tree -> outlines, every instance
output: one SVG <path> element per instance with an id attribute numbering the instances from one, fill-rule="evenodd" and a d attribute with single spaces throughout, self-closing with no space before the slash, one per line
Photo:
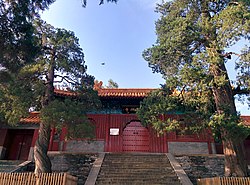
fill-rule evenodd
<path id="1" fill-rule="evenodd" d="M 73 32 L 70 32 L 63 29 L 56 29 L 40 21 L 39 20 L 34 28 L 34 20 L 39 17 L 39 11 L 47 9 L 55 0 L 29 0 L 25 1 L 9 0 L 0 0 L 0 48 L 0 113 L 0 120 L 14 125 L 18 123 L 21 117 L 27 115 L 29 109 L 32 108 L 41 111 L 41 123 L 39 131 L 39 137 L 35 149 L 36 172 L 50 172 L 50 162 L 47 155 L 49 134 L 50 134 L 50 127 L 55 125 L 55 123 L 69 123 L 69 133 L 74 133 L 74 135 L 80 135 L 88 133 L 89 124 L 79 124 L 86 123 L 86 118 L 85 113 L 98 104 L 97 94 L 92 91 L 93 81 L 93 77 L 86 74 L 86 66 L 84 65 L 83 54 L 79 46 L 78 41 Z M 62 84 L 63 80 L 77 96 L 70 98 L 66 98 L 56 99 L 54 93 L 54 83 L 57 76 Z M 79 132 L 83 129 L 78 129 L 83 125 L 84 127 L 83 133 Z M 106 2 L 116 2 L 116 0 L 109 0 Z M 86 6 L 86 1 L 84 0 L 82 5 Z M 100 0 L 100 4 L 104 4 L 104 0 Z"/>
<path id="2" fill-rule="evenodd" d="M 16 71 L 20 67 L 21 67 L 27 63 L 33 62 L 32 61 L 37 52 L 36 43 L 33 36 L 33 32 L 34 30 L 32 24 L 33 19 L 37 16 L 39 11 L 45 9 L 55 1 L 53 0 L 32 0 L 24 1 L 10 0 L 6 1 L 2 0 L 0 2 L 0 31 L 1 29 L 0 36 L 0 45 L 1 49 L 0 54 L 0 66 L 10 71 Z"/>
<path id="3" fill-rule="evenodd" d="M 34 35 L 33 20 L 37 17 L 40 10 L 45 10 L 48 6 L 54 2 L 54 0 L 29 0 L 25 1 L 9 0 L 0 0 L 0 73 L 0 99 L 1 113 L 0 119 L 7 121 L 12 124 L 17 122 L 21 117 L 28 113 L 27 105 L 30 105 L 31 95 L 28 86 L 31 85 L 19 77 L 19 72 L 26 64 L 30 64 L 34 62 L 36 57 L 39 52 L 39 48 L 38 43 Z"/>
<path id="4" fill-rule="evenodd" d="M 119 87 L 118 83 L 115 82 L 111 79 L 108 80 L 108 86 L 107 84 L 106 88 L 118 88 Z"/>
<path id="5" fill-rule="evenodd" d="M 87 0 L 82 0 L 82 6 L 85 7 L 86 7 L 87 3 Z M 107 2 L 115 2 L 115 3 L 119 0 L 107 0 Z M 104 0 L 100 0 L 99 5 L 100 5 L 104 4 Z"/>
<path id="6" fill-rule="evenodd" d="M 244 153 L 243 141 L 250 133 L 248 128 L 242 126 L 241 121 L 235 107 L 235 96 L 238 94 L 244 94 L 249 96 L 250 88 L 249 62 L 250 52 L 249 46 L 242 48 L 242 54 L 235 53 L 234 51 L 230 51 L 230 47 L 236 44 L 241 39 L 249 40 L 250 30 L 250 12 L 249 10 L 250 2 L 242 0 L 236 1 L 222 1 L 200 0 L 196 1 L 188 0 L 176 0 L 168 2 L 164 2 L 157 7 L 157 12 L 162 15 L 156 23 L 157 40 L 155 45 L 143 52 L 143 57 L 147 61 L 154 72 L 158 72 L 162 74 L 166 80 L 166 89 L 168 93 L 163 91 L 160 96 L 166 97 L 173 99 L 173 92 L 178 91 L 178 100 L 159 103 L 157 107 L 165 107 L 155 114 L 159 114 L 164 108 L 172 111 L 171 106 L 178 101 L 182 111 L 190 112 L 190 106 L 193 112 L 202 113 L 203 117 L 212 128 L 220 131 L 224 148 L 225 160 L 225 175 L 230 176 L 234 175 L 241 176 L 247 176 L 247 168 Z M 235 64 L 238 71 L 237 79 L 232 86 L 225 64 L 226 62 L 230 62 L 231 56 L 235 54 L 241 59 Z M 166 129 L 171 126 L 170 122 L 160 122 Z M 149 115 L 146 119 L 153 121 Z"/>
<path id="7" fill-rule="evenodd" d="M 50 160 L 47 154 L 50 136 L 51 127 L 61 128 L 63 126 L 67 126 L 70 135 L 78 137 L 81 136 L 89 136 L 93 127 L 87 119 L 86 112 L 91 110 L 98 106 L 99 100 L 96 92 L 93 91 L 93 84 L 94 78 L 86 73 L 86 67 L 83 54 L 77 39 L 73 32 L 62 29 L 57 29 L 40 20 L 35 20 L 34 25 L 35 30 L 34 34 L 37 41 L 40 52 L 36 55 L 35 62 L 30 63 L 18 68 L 18 71 L 10 73 L 4 68 L 2 73 L 6 80 L 1 79 L 0 88 L 1 115 L 3 119 L 9 123 L 17 124 L 21 116 L 25 116 L 28 112 L 29 108 L 40 111 L 40 116 L 41 120 L 38 139 L 35 145 L 34 155 L 35 161 L 35 173 L 47 172 L 51 172 L 51 165 Z M 66 86 L 68 91 L 76 95 L 70 98 L 56 97 L 54 93 L 54 85 L 57 83 Z"/>
<path id="8" fill-rule="evenodd" d="M 28 79 L 32 79 L 34 90 L 39 91 L 37 99 L 39 99 L 36 109 L 40 110 L 41 114 L 40 113 L 41 120 L 38 139 L 35 145 L 34 155 L 36 168 L 35 173 L 46 172 L 51 172 L 51 165 L 47 153 L 50 135 L 51 126 L 56 126 L 56 124 L 60 126 L 67 124 L 70 133 L 75 134 L 77 132 L 70 132 L 77 129 L 85 131 L 80 134 L 88 134 L 86 131 L 91 129 L 91 124 L 87 121 L 86 112 L 94 108 L 98 104 L 97 93 L 93 91 L 93 86 L 94 78 L 86 73 L 86 67 L 83 54 L 78 41 L 73 32 L 62 29 L 57 29 L 50 25 L 40 20 L 36 22 L 37 34 L 38 37 L 41 42 L 41 52 L 35 63 L 24 67 L 21 74 Z M 57 83 L 64 84 L 77 97 L 59 99 L 55 97 L 54 90 L 54 84 Z"/>
<path id="9" fill-rule="evenodd" d="M 0 69 L 3 68 L 14 71 L 16 71 L 18 67 L 22 66 L 33 61 L 38 50 L 36 46 L 36 41 L 34 40 L 33 33 L 34 29 L 32 23 L 35 18 L 39 16 L 39 11 L 47 9 L 55 0 L 28 0 L 24 1 L 12 0 L 0 0 L 0 45 L 1 49 L 0 54 Z M 82 4 L 85 8 L 88 0 L 82 0 Z M 119 0 L 107 0 L 107 2 L 116 2 Z M 100 0 L 100 5 L 104 4 L 104 0 Z"/>

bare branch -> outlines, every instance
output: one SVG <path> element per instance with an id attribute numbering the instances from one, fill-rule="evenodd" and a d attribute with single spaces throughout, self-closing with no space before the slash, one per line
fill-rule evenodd
<path id="1" fill-rule="evenodd" d="M 233 96 L 236 95 L 250 95 L 250 90 L 246 88 L 242 88 L 239 86 L 236 87 L 238 88 L 233 89 Z"/>
<path id="2" fill-rule="evenodd" d="M 57 77 L 61 78 L 62 79 L 58 81 L 54 81 L 54 83 L 60 83 L 64 81 L 64 80 L 69 83 L 72 84 L 74 84 L 81 85 L 75 81 L 71 78 L 67 76 L 57 75 L 54 76 Z"/>

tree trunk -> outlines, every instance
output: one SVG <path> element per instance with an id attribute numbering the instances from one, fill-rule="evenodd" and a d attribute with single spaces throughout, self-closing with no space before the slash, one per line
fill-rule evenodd
<path id="1" fill-rule="evenodd" d="M 38 138 L 36 142 L 34 150 L 35 168 L 35 173 L 50 173 L 51 171 L 51 162 L 47 154 L 49 144 L 50 134 L 50 125 L 42 122 L 41 121 L 40 125 Z"/>
<path id="2" fill-rule="evenodd" d="M 246 159 L 243 142 L 244 138 L 234 138 L 230 135 L 229 131 L 222 127 L 221 132 L 222 140 L 224 153 L 225 157 L 225 176 L 247 176 L 247 166 Z M 216 109 L 218 114 L 223 114 L 237 116 L 237 115 L 233 94 L 232 89 L 223 60 L 220 64 L 212 66 L 212 70 L 211 70 L 214 77 L 214 78 L 218 78 L 222 76 L 225 76 L 226 80 L 227 80 L 224 85 L 220 86 L 215 85 L 213 89 L 214 99 L 215 99 Z"/>
<path id="3" fill-rule="evenodd" d="M 39 134 L 38 139 L 36 142 L 34 151 L 35 165 L 35 173 L 50 173 L 51 171 L 51 162 L 47 154 L 48 150 L 50 137 L 51 127 L 51 123 L 46 123 L 42 120 L 41 119 L 39 130 Z M 42 109 L 46 109 L 49 104 L 53 101 L 54 97 L 54 85 L 53 87 L 55 72 L 55 68 L 54 64 L 55 60 L 55 53 L 53 49 L 51 49 L 51 59 L 48 71 L 46 78 L 47 79 L 46 84 L 45 93 L 41 101 L 42 107 Z"/>
<path id="4" fill-rule="evenodd" d="M 201 1 L 201 16 L 202 20 L 203 34 L 206 41 L 204 43 L 206 47 L 208 55 L 208 59 L 210 60 L 210 68 L 209 70 L 213 77 L 214 81 L 213 89 L 212 89 L 215 102 L 216 106 L 217 114 L 225 114 L 229 116 L 237 116 L 237 113 L 231 85 L 228 76 L 223 57 L 218 49 L 217 37 L 216 30 L 215 26 L 213 24 L 213 20 L 211 20 L 211 15 L 209 11 L 209 1 L 205 0 Z M 225 157 L 225 176 L 247 176 L 247 166 L 243 142 L 243 138 L 233 138 L 225 127 L 221 129 L 222 140 Z"/>
<path id="5" fill-rule="evenodd" d="M 237 176 L 242 177 L 247 176 L 248 171 L 246 157 L 244 151 L 244 145 L 242 141 L 235 141 L 231 138 L 227 136 L 229 135 L 225 129 L 222 129 L 221 132 L 222 137 L 223 149 L 225 157 L 225 176 Z"/>

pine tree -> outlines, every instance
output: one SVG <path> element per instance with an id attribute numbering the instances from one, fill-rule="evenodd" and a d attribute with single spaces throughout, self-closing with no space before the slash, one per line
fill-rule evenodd
<path id="1" fill-rule="evenodd" d="M 50 138 L 50 129 L 52 126 L 61 127 L 67 125 L 69 134 L 79 137 L 91 133 L 91 124 L 87 121 L 86 112 L 97 106 L 99 102 L 96 92 L 92 91 L 93 83 L 93 77 L 86 74 L 86 67 L 84 63 L 83 54 L 76 37 L 73 32 L 62 29 L 57 29 L 52 26 L 47 24 L 39 19 L 39 11 L 47 9 L 55 0 L 29 0 L 25 1 L 9 0 L 0 0 L 0 65 L 0 120 L 14 125 L 19 122 L 21 117 L 27 115 L 30 108 L 40 111 L 41 122 L 39 130 L 39 137 L 36 143 L 35 150 L 36 173 L 51 171 L 51 164 L 47 155 L 49 138 Z M 56 97 L 54 93 L 54 87 L 55 83 L 65 84 L 75 96 L 71 98 Z M 86 5 L 86 1 L 83 1 L 83 5 Z M 105 3 L 101 0 L 100 4 Z"/>
<path id="2" fill-rule="evenodd" d="M 171 104 L 179 102 L 183 110 L 191 109 L 200 113 L 208 120 L 211 127 L 220 131 L 224 148 L 225 160 L 225 175 L 230 176 L 234 175 L 241 176 L 247 176 L 247 167 L 244 154 L 243 140 L 249 135 L 249 129 L 243 127 L 236 110 L 235 103 L 235 95 L 240 94 L 245 94 L 249 96 L 250 89 L 249 60 L 250 53 L 249 46 L 242 48 L 243 53 L 239 54 L 228 50 L 241 39 L 246 39 L 248 42 L 250 31 L 250 12 L 249 10 L 250 2 L 241 0 L 237 1 L 222 1 L 200 0 L 195 1 L 189 0 L 176 0 L 168 2 L 164 2 L 157 7 L 157 12 L 162 15 L 156 23 L 157 40 L 155 45 L 143 52 L 144 59 L 148 62 L 153 71 L 162 73 L 166 81 L 167 90 L 171 93 L 166 96 L 173 100 L 173 95 L 174 90 L 179 91 L 178 100 L 165 103 L 159 103 L 158 106 L 164 104 L 165 108 L 171 110 Z M 227 62 L 233 62 L 229 60 L 233 54 L 237 54 L 240 58 L 236 65 L 238 72 L 237 81 L 232 86 L 225 64 Z M 169 122 L 159 128 L 170 127 Z M 150 116 L 144 119 L 150 119 Z"/>
<path id="3" fill-rule="evenodd" d="M 114 81 L 111 79 L 108 80 L 108 86 L 107 84 L 106 88 L 118 88 L 119 87 L 118 83 Z"/>
<path id="4" fill-rule="evenodd" d="M 36 167 L 35 171 L 36 173 L 45 172 L 51 172 L 51 166 L 50 161 L 47 155 L 51 127 L 54 126 L 58 127 L 67 126 L 70 134 L 76 135 L 82 133 L 81 138 L 90 132 L 92 126 L 88 121 L 86 114 L 86 112 L 96 107 L 98 103 L 97 93 L 93 91 L 94 78 L 86 73 L 87 68 L 85 64 L 83 52 L 73 32 L 62 29 L 57 29 L 50 25 L 40 20 L 36 21 L 37 35 L 41 43 L 41 54 L 36 58 L 36 63 L 25 66 L 22 71 L 22 75 L 28 79 L 33 79 L 34 90 L 38 91 L 37 95 L 38 103 L 35 108 L 41 111 L 40 115 L 41 120 L 38 139 L 35 146 L 34 155 Z M 54 95 L 54 86 L 56 82 L 67 86 L 68 90 L 75 94 L 76 97 L 59 99 Z"/>

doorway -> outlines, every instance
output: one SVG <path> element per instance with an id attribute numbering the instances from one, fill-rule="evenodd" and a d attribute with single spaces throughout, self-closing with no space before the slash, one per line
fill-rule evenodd
<path id="1" fill-rule="evenodd" d="M 137 121 L 132 121 L 127 125 L 123 131 L 123 151 L 126 152 L 149 152 L 149 133 L 148 129 L 142 126 L 141 122 Z"/>
<path id="2" fill-rule="evenodd" d="M 7 146 L 6 157 L 4 157 L 8 160 L 27 160 L 28 158 L 34 132 L 33 128 L 28 130 L 24 129 L 10 129 L 12 130 L 8 130 L 8 142 Z"/>

